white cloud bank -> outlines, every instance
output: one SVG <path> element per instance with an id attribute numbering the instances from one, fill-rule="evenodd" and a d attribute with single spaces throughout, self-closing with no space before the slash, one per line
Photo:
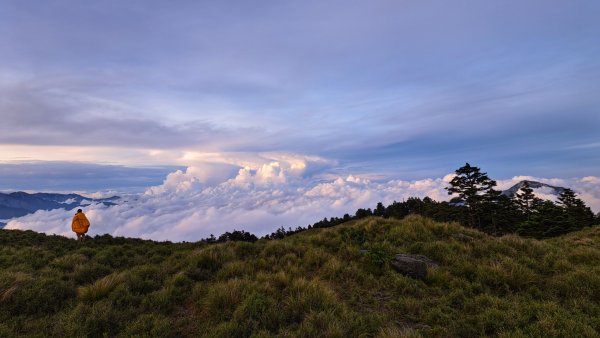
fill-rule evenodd
<path id="1" fill-rule="evenodd" d="M 198 161 L 184 172 L 179 170 L 168 175 L 162 185 L 151 187 L 142 194 L 124 196 L 124 201 L 120 205 L 109 207 L 98 205 L 87 207 L 85 211 L 92 224 L 90 235 L 108 233 L 115 236 L 138 237 L 157 240 L 186 241 L 195 241 L 213 234 L 217 235 L 235 229 L 249 231 L 258 235 L 269 233 L 281 226 L 290 227 L 305 226 L 326 217 L 341 216 L 345 213 L 353 214 L 358 208 L 374 207 L 378 201 L 388 204 L 395 200 L 400 201 L 412 196 L 422 197 L 427 196 L 437 200 L 448 200 L 445 188 L 452 175 L 441 178 L 412 181 L 394 180 L 380 182 L 357 176 L 332 174 L 335 163 L 316 157 L 281 154 L 263 154 L 259 156 L 238 156 L 228 157 L 212 154 L 189 155 Z M 7 224 L 6 229 L 29 229 L 45 233 L 73 236 L 70 227 L 72 211 L 58 210 L 40 211 L 11 221 Z M 498 181 L 499 188 L 505 189 L 523 179 L 535 180 L 555 185 L 574 188 L 585 201 L 596 211 L 600 211 L 600 178 L 592 176 L 575 179 L 547 179 L 524 176 L 518 176 L 510 179 Z"/>

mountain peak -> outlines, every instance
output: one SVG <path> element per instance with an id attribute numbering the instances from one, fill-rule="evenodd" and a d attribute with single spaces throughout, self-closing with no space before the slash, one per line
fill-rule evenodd
<path id="1" fill-rule="evenodd" d="M 38 210 L 49 210 L 63 208 L 69 210 L 79 207 L 90 205 L 92 203 L 102 203 L 107 206 L 116 205 L 120 196 L 114 196 L 106 198 L 95 199 L 76 194 L 42 193 L 34 193 L 32 194 L 20 191 L 7 194 L 0 192 L 0 220 L 5 220 L 16 217 L 20 217 L 34 212 Z M 0 229 L 4 225 L 0 224 Z"/>
<path id="2" fill-rule="evenodd" d="M 562 187 L 554 186 L 544 183 L 536 181 L 528 180 L 522 180 L 508 189 L 503 191 L 502 194 L 512 198 L 527 182 L 530 188 L 534 189 L 549 188 L 552 194 L 559 195 L 567 188 Z"/>

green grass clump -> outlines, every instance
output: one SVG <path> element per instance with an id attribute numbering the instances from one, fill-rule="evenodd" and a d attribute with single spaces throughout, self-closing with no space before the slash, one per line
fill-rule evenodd
<path id="1" fill-rule="evenodd" d="M 85 301 L 95 301 L 100 299 L 104 297 L 110 293 L 118 284 L 122 283 L 125 278 L 125 273 L 114 273 L 104 277 L 94 282 L 93 284 L 85 286 L 78 287 L 78 299 Z"/>
<path id="2" fill-rule="evenodd" d="M 166 243 L 99 236 L 82 243 L 56 236 L 47 236 L 29 231 L 0 230 L 0 337 L 38 336 L 133 337 L 380 337 L 595 337 L 600 336 L 600 227 L 594 227 L 559 237 L 545 240 L 526 239 L 512 235 L 495 237 L 452 223 L 439 223 L 415 215 L 401 220 L 367 218 L 324 229 L 313 229 L 279 240 L 260 240 L 254 243 L 232 242 L 209 245 L 202 243 Z M 427 278 L 421 281 L 402 276 L 389 268 L 389 259 L 397 252 L 425 255 L 437 262 L 440 267 L 429 270 Z"/>

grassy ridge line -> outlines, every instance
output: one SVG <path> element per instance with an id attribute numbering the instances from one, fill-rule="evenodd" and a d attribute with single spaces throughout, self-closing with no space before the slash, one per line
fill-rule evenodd
<path id="1" fill-rule="evenodd" d="M 600 332 L 600 227 L 593 227 L 561 237 L 541 241 L 513 236 L 494 237 L 453 223 L 438 223 L 416 215 L 400 220 L 369 218 L 350 222 L 331 228 L 309 230 L 282 240 L 260 240 L 256 243 L 234 242 L 212 245 L 188 243 L 164 243 L 102 236 L 81 245 L 63 237 L 18 231 L 0 231 L 0 336 L 124 336 L 287 337 L 346 337 L 481 336 L 520 337 L 532 336 L 557 337 L 597 337 Z M 424 254 L 441 264 L 422 282 L 393 273 L 386 263 L 390 256 L 400 252 Z M 359 249 L 369 249 L 369 254 L 361 254 Z"/>

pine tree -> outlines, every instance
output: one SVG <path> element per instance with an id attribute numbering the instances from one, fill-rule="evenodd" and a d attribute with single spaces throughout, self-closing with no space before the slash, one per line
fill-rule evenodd
<path id="1" fill-rule="evenodd" d="M 558 198 L 557 204 L 561 205 L 563 208 L 567 209 L 575 207 L 576 205 L 581 203 L 582 201 L 576 197 L 576 195 L 574 191 L 568 188 L 563 190 L 560 194 Z"/>
<path id="2" fill-rule="evenodd" d="M 533 190 L 530 186 L 528 181 L 524 181 L 519 191 L 515 196 L 515 202 L 521 212 L 524 214 L 527 219 L 527 221 L 531 220 L 531 216 L 535 209 L 536 205 L 538 205 L 541 200 L 534 195 Z"/>
<path id="3" fill-rule="evenodd" d="M 385 215 L 386 208 L 383 206 L 382 202 L 378 202 L 375 209 L 374 208 L 373 215 L 375 216 L 384 217 Z"/>
<path id="4" fill-rule="evenodd" d="M 494 233 L 496 234 L 500 234 L 501 230 L 498 223 L 501 223 L 502 211 L 501 199 L 502 195 L 501 191 L 496 190 L 492 187 L 484 193 L 481 197 L 481 211 L 483 212 L 480 218 L 484 220 L 482 223 L 486 224 L 491 225 Z"/>
<path id="5" fill-rule="evenodd" d="M 517 231 L 519 235 L 540 238 L 550 237 L 564 234 L 570 230 L 565 225 L 562 209 L 551 201 L 545 200 L 546 201 L 541 200 L 535 205 L 536 212 L 531 214 L 529 219 L 524 220 L 520 223 Z"/>
<path id="6" fill-rule="evenodd" d="M 564 189 L 559 196 L 557 203 L 563 210 L 563 217 L 565 232 L 578 230 L 584 227 L 593 225 L 594 221 L 594 215 L 590 208 L 586 206 L 584 202 L 580 199 L 579 199 L 574 191 L 570 189 Z"/>
<path id="7" fill-rule="evenodd" d="M 449 195 L 456 194 L 460 197 L 468 208 L 469 218 L 469 225 L 473 227 L 481 227 L 481 214 L 482 205 L 486 199 L 493 191 L 493 187 L 496 187 L 496 182 L 488 177 L 486 173 L 482 173 L 479 168 L 466 163 L 464 166 L 455 171 L 456 175 L 450 182 L 450 187 L 446 188 Z"/>

